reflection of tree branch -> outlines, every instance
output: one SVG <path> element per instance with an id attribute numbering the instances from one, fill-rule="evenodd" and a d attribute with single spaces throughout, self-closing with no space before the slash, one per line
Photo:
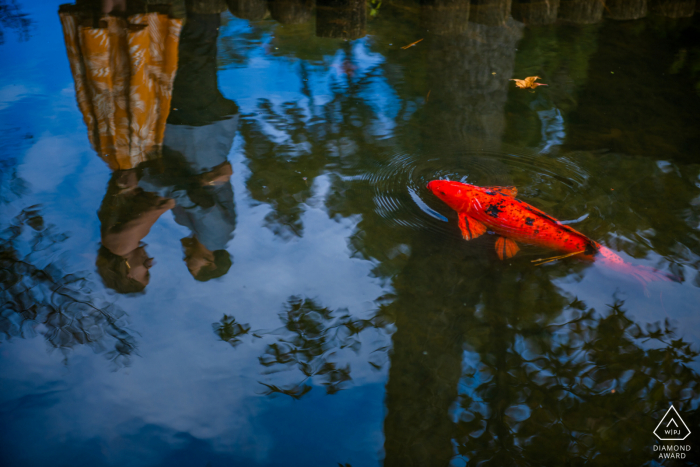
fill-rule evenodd
<path id="1" fill-rule="evenodd" d="M 458 451 L 471 466 L 490 460 L 502 465 L 547 464 L 556 451 L 563 458 L 595 459 L 598 464 L 622 458 L 635 465 L 643 463 L 655 421 L 654 413 L 667 407 L 670 400 L 694 418 L 696 410 L 690 409 L 697 400 L 700 376 L 686 365 L 700 354 L 682 339 L 673 339 L 674 331 L 668 323 L 648 325 L 645 331 L 626 315 L 623 301 L 616 300 L 606 315 L 598 316 L 590 309 L 564 323 L 539 326 L 534 330 L 515 330 L 498 334 L 498 342 L 487 342 L 483 348 L 475 349 L 479 356 L 478 366 L 465 370 L 466 391 L 461 394 L 455 430 Z M 648 347 L 650 342 L 659 343 L 662 347 Z M 533 358 L 526 356 L 532 351 L 538 355 Z M 632 443 L 647 443 L 632 448 Z M 572 305 L 581 308 L 577 299 Z"/>
<path id="2" fill-rule="evenodd" d="M 4 33 L 3 29 L 7 28 L 16 30 L 21 41 L 26 41 L 29 37 L 29 30 L 33 22 L 26 13 L 22 13 L 15 0 L 0 0 L 0 44 L 4 44 Z"/>
<path id="3" fill-rule="evenodd" d="M 241 336 L 247 335 L 251 329 L 249 325 L 237 323 L 234 317 L 225 314 L 220 323 L 213 323 L 214 332 L 219 336 L 221 340 L 229 343 L 234 348 L 242 343 Z"/>
<path id="4" fill-rule="evenodd" d="M 312 389 L 309 380 L 317 379 L 325 388 L 328 394 L 333 394 L 343 389 L 352 378 L 349 364 L 342 365 L 338 362 L 331 360 L 339 350 L 348 348 L 357 353 L 361 346 L 359 335 L 368 328 L 381 329 L 388 324 L 379 316 L 369 319 L 354 319 L 345 309 L 333 310 L 321 306 L 311 299 L 293 296 L 288 299 L 280 318 L 284 326 L 280 329 L 264 333 L 260 332 L 252 333 L 254 337 L 283 334 L 276 341 L 268 345 L 263 355 L 259 357 L 259 362 L 266 369 L 265 374 L 285 371 L 295 368 L 304 376 L 303 380 L 290 386 L 283 387 L 261 383 L 270 390 L 264 394 L 282 393 L 294 398 L 300 398 Z M 231 316 L 225 315 L 221 322 L 213 324 L 214 331 L 223 340 L 235 346 L 240 344 L 240 337 L 249 333 L 251 327 L 247 324 L 240 324 Z M 387 351 L 386 347 L 375 351 Z M 378 364 L 370 362 L 375 369 Z"/>
<path id="5" fill-rule="evenodd" d="M 293 398 L 298 400 L 311 390 L 311 386 L 307 384 L 295 385 L 290 386 L 286 388 L 281 388 L 277 386 L 273 385 L 269 385 L 261 382 L 258 382 L 269 389 L 262 394 L 267 395 L 271 395 L 277 393 L 287 395 Z"/>
<path id="6" fill-rule="evenodd" d="M 124 329 L 120 320 L 125 314 L 110 303 L 100 306 L 95 302 L 101 299 L 90 290 L 93 285 L 88 279 L 74 274 L 65 274 L 54 264 L 41 268 L 34 265 L 30 259 L 32 253 L 54 247 L 66 239 L 68 235 L 55 233 L 52 226 L 45 227 L 37 205 L 22 211 L 3 232 L 0 247 L 0 280 L 3 305 L 0 314 L 0 331 L 9 339 L 15 336 L 25 337 L 25 323 L 41 323 L 47 328 L 44 334 L 46 341 L 54 348 L 60 349 L 66 357 L 68 351 L 77 345 L 89 344 L 96 352 L 105 352 L 104 340 L 108 334 L 114 340 L 113 349 L 104 354 L 116 366 L 128 365 L 130 356 L 136 349 L 135 339 Z M 16 244 L 22 236 L 25 226 L 32 228 L 32 238 L 28 241 L 31 253 L 23 259 L 19 258 L 20 247 Z"/>

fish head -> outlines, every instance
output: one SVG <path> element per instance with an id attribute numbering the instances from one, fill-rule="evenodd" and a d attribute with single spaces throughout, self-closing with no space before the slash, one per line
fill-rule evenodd
<path id="1" fill-rule="evenodd" d="M 454 210 L 460 211 L 470 204 L 471 199 L 475 194 L 475 186 L 455 181 L 441 180 L 434 180 L 428 183 L 427 188 L 434 194 Z"/>

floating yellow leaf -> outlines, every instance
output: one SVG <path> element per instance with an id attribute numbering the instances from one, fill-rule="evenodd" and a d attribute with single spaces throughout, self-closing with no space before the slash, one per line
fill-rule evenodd
<path id="1" fill-rule="evenodd" d="M 511 81 L 515 81 L 516 87 L 523 89 L 534 89 L 538 86 L 547 86 L 547 84 L 537 83 L 535 81 L 541 78 L 538 76 L 533 76 L 522 79 L 524 80 L 518 79 L 511 79 Z"/>
<path id="2" fill-rule="evenodd" d="M 405 46 L 401 47 L 402 49 L 406 49 L 414 46 L 423 40 L 423 38 L 420 39 L 412 43 Z"/>

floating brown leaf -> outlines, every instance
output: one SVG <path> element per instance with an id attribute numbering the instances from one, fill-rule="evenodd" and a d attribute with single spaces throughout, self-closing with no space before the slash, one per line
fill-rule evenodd
<path id="1" fill-rule="evenodd" d="M 547 86 L 547 84 L 539 83 L 535 83 L 536 79 L 537 80 L 541 78 L 538 76 L 533 76 L 522 79 L 524 80 L 518 79 L 510 79 L 511 81 L 515 81 L 516 87 L 523 89 L 534 89 L 538 86 Z"/>

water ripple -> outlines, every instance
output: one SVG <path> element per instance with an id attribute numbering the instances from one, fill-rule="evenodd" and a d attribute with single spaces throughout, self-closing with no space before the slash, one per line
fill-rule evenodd
<path id="1" fill-rule="evenodd" d="M 458 237 L 460 232 L 448 221 L 455 217 L 453 212 L 433 196 L 426 187 L 429 181 L 437 179 L 457 180 L 481 186 L 504 185 L 516 185 L 521 197 L 529 202 L 539 199 L 540 205 L 549 206 L 575 195 L 586 183 L 589 175 L 572 161 L 564 156 L 555 157 L 525 150 L 508 149 L 500 151 L 489 150 L 440 152 L 433 150 L 427 154 L 396 153 L 386 158 L 387 162 L 377 170 L 364 176 L 375 206 L 375 212 L 385 219 L 397 225 Z"/>

